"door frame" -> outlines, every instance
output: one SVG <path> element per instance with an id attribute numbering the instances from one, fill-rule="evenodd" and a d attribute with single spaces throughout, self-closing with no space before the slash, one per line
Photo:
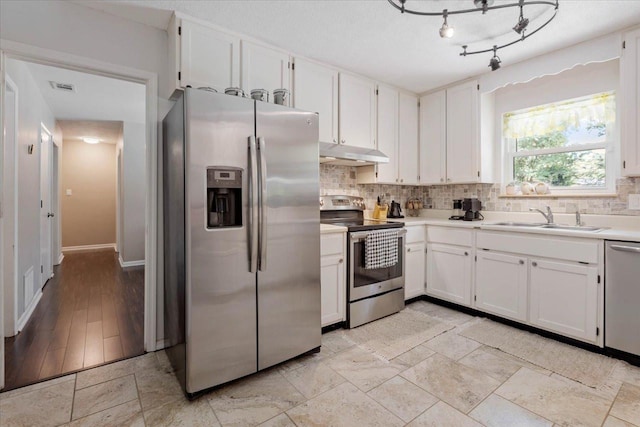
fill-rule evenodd
<path id="1" fill-rule="evenodd" d="M 158 258 L 157 245 L 158 233 L 157 224 L 158 216 L 157 205 L 158 177 L 157 172 L 159 120 L 158 115 L 158 73 L 114 64 L 68 53 L 37 47 L 0 38 L 0 78 L 3 92 L 6 72 L 5 65 L 7 58 L 31 62 L 144 84 L 146 91 L 145 149 L 146 177 L 145 215 L 146 219 L 145 230 L 144 319 L 144 351 L 155 351 L 157 347 L 156 335 L 157 287 L 157 268 Z M 4 325 L 4 309 L 0 303 L 0 331 Z M 4 351 L 0 351 L 0 364 L 4 372 Z M 4 147 L 4 136 L 0 131 L 0 147 Z M 0 378 L 0 388 L 4 387 L 4 374 Z M 4 125 L 4 116 L 1 121 Z"/>
<path id="2" fill-rule="evenodd" d="M 40 125 L 40 147 L 39 152 L 40 162 L 40 195 L 42 204 L 43 182 L 48 186 L 48 213 L 53 212 L 53 171 L 52 167 L 53 163 L 53 134 L 42 122 Z M 39 231 L 40 241 L 40 263 L 43 268 L 45 266 L 43 256 L 43 245 L 47 243 L 49 254 L 49 265 L 47 265 L 47 271 L 41 270 L 39 285 L 41 291 L 47 282 L 53 275 L 54 255 L 52 251 L 53 241 L 53 229 L 52 222 L 49 218 L 48 242 L 44 242 L 42 238 L 46 230 L 43 230 L 42 217 L 40 217 Z M 42 167 L 44 151 L 43 144 L 45 144 L 44 135 L 48 136 L 47 144 L 51 144 L 47 148 L 46 158 L 47 166 L 47 178 L 42 176 L 43 172 Z M 43 215 L 42 208 L 41 206 L 41 215 Z"/>

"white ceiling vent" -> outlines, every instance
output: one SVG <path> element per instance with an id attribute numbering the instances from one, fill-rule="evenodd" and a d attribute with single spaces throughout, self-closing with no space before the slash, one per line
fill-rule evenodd
<path id="1" fill-rule="evenodd" d="M 75 86 L 73 84 L 67 83 L 63 83 L 51 81 L 49 83 L 54 90 L 59 90 L 67 92 L 76 92 Z"/>

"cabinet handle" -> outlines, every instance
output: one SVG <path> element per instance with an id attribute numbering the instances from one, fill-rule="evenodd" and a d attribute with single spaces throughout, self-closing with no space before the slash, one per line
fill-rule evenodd
<path id="1" fill-rule="evenodd" d="M 532 262 L 532 266 L 535 267 L 537 267 L 538 263 L 537 265 L 537 262 L 533 261 L 535 262 Z"/>
<path id="2" fill-rule="evenodd" d="M 524 260 L 519 260 L 519 264 L 522 265 L 524 264 Z"/>
<path id="3" fill-rule="evenodd" d="M 398 181 L 397 177 L 395 181 L 398 182 Z"/>
<path id="4" fill-rule="evenodd" d="M 339 259 L 339 263 L 343 263 L 343 259 Z"/>
<path id="5" fill-rule="evenodd" d="M 334 137 L 333 142 L 333 143 L 337 143 L 337 141 Z"/>
<path id="6" fill-rule="evenodd" d="M 444 179 L 442 178 L 440 178 L 440 182 L 444 182 Z"/>
<path id="7" fill-rule="evenodd" d="M 449 178 L 447 178 L 447 182 L 450 182 L 452 180 Z"/>
<path id="8" fill-rule="evenodd" d="M 407 252 L 411 252 L 411 248 L 407 248 Z"/>
<path id="9" fill-rule="evenodd" d="M 341 139 L 341 144 L 345 144 L 346 141 L 343 139 L 342 141 Z"/>
<path id="10" fill-rule="evenodd" d="M 400 179 L 401 184 L 403 181 L 403 179 Z"/>
<path id="11" fill-rule="evenodd" d="M 464 254 L 466 256 L 470 255 L 469 254 L 469 253 L 465 251 Z"/>

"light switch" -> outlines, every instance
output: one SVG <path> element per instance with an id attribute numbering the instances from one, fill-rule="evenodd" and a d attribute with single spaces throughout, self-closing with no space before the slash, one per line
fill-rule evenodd
<path id="1" fill-rule="evenodd" d="M 70 189 L 66 189 L 66 196 L 71 196 L 72 194 L 72 190 Z"/>
<path id="2" fill-rule="evenodd" d="M 640 210 L 640 194 L 629 194 L 628 203 L 628 209 L 631 210 Z"/>

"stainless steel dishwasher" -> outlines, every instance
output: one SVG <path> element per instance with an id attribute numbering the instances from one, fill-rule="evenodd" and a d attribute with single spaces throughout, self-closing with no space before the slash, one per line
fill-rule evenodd
<path id="1" fill-rule="evenodd" d="M 605 285 L 605 346 L 614 349 L 640 356 L 640 243 L 617 241 L 606 241 L 605 263 L 606 261 Z"/>

